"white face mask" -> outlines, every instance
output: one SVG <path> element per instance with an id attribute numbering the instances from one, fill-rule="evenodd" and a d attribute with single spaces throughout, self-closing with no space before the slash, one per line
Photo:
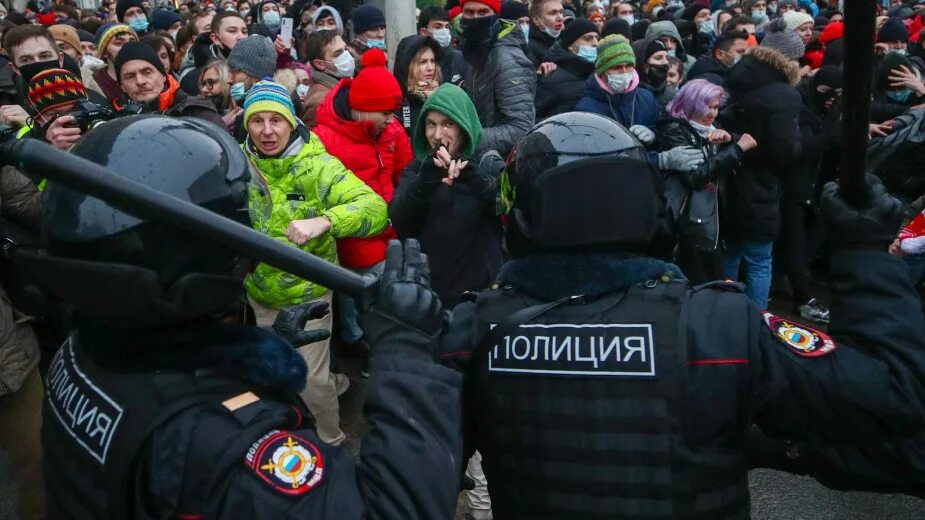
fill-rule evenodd
<path id="1" fill-rule="evenodd" d="M 451 44 L 452 36 L 450 30 L 446 28 L 436 30 L 431 33 L 434 39 L 439 43 L 441 47 L 447 47 Z"/>
<path id="2" fill-rule="evenodd" d="M 296 92 L 299 97 L 304 97 L 308 94 L 309 90 L 309 85 L 300 84 L 296 86 Z"/>
<path id="3" fill-rule="evenodd" d="M 106 65 L 104 61 L 91 55 L 83 55 L 82 58 L 82 64 L 92 69 L 97 69 Z"/>
<path id="4" fill-rule="evenodd" d="M 612 89 L 617 93 L 621 94 L 626 92 L 633 78 L 633 73 L 631 72 L 624 73 L 608 74 L 607 77 L 607 82 L 611 89 Z"/>
<path id="5" fill-rule="evenodd" d="M 632 15 L 625 15 L 618 17 L 624 20 L 631 26 L 636 22 L 634 15 L 630 14 Z"/>
<path id="6" fill-rule="evenodd" d="M 342 78 L 352 77 L 355 70 L 356 63 L 351 54 L 346 49 L 338 56 L 332 62 L 336 69 L 336 76 Z"/>
<path id="7" fill-rule="evenodd" d="M 530 25 L 529 23 L 523 23 L 525 24 L 520 24 L 520 26 L 524 35 L 526 40 L 529 41 L 529 37 Z"/>
<path id="8" fill-rule="evenodd" d="M 701 137 L 706 138 L 709 133 L 715 131 L 716 129 L 714 125 L 705 126 L 696 122 L 692 120 L 688 120 L 688 122 L 698 133 Z"/>
<path id="9" fill-rule="evenodd" d="M 555 30 L 549 27 L 545 27 L 544 30 L 545 33 L 554 38 L 558 38 L 561 32 L 561 30 Z"/>

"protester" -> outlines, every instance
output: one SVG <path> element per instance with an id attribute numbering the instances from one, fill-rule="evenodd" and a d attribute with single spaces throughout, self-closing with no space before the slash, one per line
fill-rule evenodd
<path id="1" fill-rule="evenodd" d="M 76 29 L 68 25 L 53 25 L 47 29 L 52 35 L 57 43 L 60 51 L 68 55 L 80 64 L 82 54 L 79 36 Z"/>
<path id="2" fill-rule="evenodd" d="M 525 43 L 523 33 L 512 23 L 498 18 L 499 2 L 495 0 L 479 1 L 463 0 L 461 4 L 463 37 L 461 49 L 468 65 L 464 87 L 475 105 L 483 128 L 482 150 L 495 150 L 505 156 L 534 123 L 535 114 L 534 103 L 536 84 L 534 68 L 522 50 Z"/>
<path id="3" fill-rule="evenodd" d="M 409 137 L 413 136 L 414 125 L 417 123 L 421 108 L 427 99 L 443 81 L 442 69 L 440 65 L 443 49 L 434 38 L 427 36 L 413 35 L 402 40 L 401 52 L 396 55 L 394 74 L 403 95 L 402 104 L 396 112 L 396 116 L 404 128 Z"/>
<path id="4" fill-rule="evenodd" d="M 138 35 L 144 34 L 150 26 L 144 4 L 141 0 L 119 0 L 116 5 L 116 16 L 118 22 L 128 25 Z"/>
<path id="5" fill-rule="evenodd" d="M 339 12 L 331 6 L 322 6 L 317 9 L 312 16 L 311 23 L 315 31 L 326 30 L 331 30 L 336 31 L 338 35 L 343 36 L 344 32 L 344 26 Z"/>
<path id="6" fill-rule="evenodd" d="M 684 63 L 685 73 L 693 66 L 696 61 L 696 57 L 689 55 L 683 45 L 681 36 L 673 22 L 665 21 L 660 21 L 649 25 L 645 32 L 645 38 L 648 40 L 659 40 L 664 44 L 669 56 L 676 57 Z"/>
<path id="7" fill-rule="evenodd" d="M 557 40 L 565 26 L 563 19 L 563 6 L 561 0 L 532 0 L 529 5 L 529 14 L 531 22 L 529 32 L 531 37 L 528 39 L 529 57 L 535 67 L 539 67 L 542 63 L 549 62 L 548 55 L 550 49 Z"/>
<path id="8" fill-rule="evenodd" d="M 574 110 L 576 105 L 583 95 L 587 78 L 594 73 L 599 35 L 595 25 L 588 20 L 578 19 L 566 26 L 559 39 L 549 50 L 547 59 L 556 65 L 556 69 L 548 76 L 538 77 L 535 107 L 537 120 L 558 114 Z"/>
<path id="9" fill-rule="evenodd" d="M 676 57 L 669 56 L 668 58 L 669 68 L 666 83 L 667 85 L 676 89 L 680 87 L 680 84 L 684 75 L 684 67 L 682 62 Z"/>
<path id="10" fill-rule="evenodd" d="M 434 38 L 442 48 L 440 63 L 441 73 L 444 81 L 459 85 L 463 80 L 466 65 L 462 53 L 453 47 L 453 35 L 451 31 L 449 13 L 444 9 L 437 6 L 428 6 L 422 10 L 418 20 L 418 35 L 428 35 Z M 406 41 L 413 41 L 411 36 L 402 39 L 398 46 L 397 55 L 402 55 Z M 526 13 L 526 7 L 518 3 L 524 9 Z"/>
<path id="11" fill-rule="evenodd" d="M 96 34 L 97 40 L 97 47 L 101 58 L 107 63 L 107 67 L 96 71 L 92 76 L 92 83 L 87 83 L 87 87 L 101 93 L 110 103 L 121 98 L 124 94 L 115 67 L 115 60 L 124 44 L 133 41 L 138 41 L 137 35 L 129 26 L 122 24 L 108 24 L 100 27 Z"/>
<path id="12" fill-rule="evenodd" d="M 273 46 L 267 38 L 257 35 L 250 35 L 238 42 L 229 54 L 228 61 L 230 94 L 235 103 L 243 107 L 243 102 L 248 92 L 261 78 L 272 77 L 275 70 L 277 55 Z M 246 135 L 246 127 L 244 123 L 244 114 L 240 113 L 236 118 L 234 136 L 242 143 Z"/>
<path id="13" fill-rule="evenodd" d="M 628 40 L 620 35 L 612 35 L 599 41 L 595 69 L 595 73 L 586 80 L 585 93 L 576 105 L 575 110 L 596 113 L 613 119 L 636 133 L 651 134 L 650 143 L 654 138 L 650 131 L 655 128 L 655 122 L 660 110 L 657 101 L 650 90 L 639 88 L 640 78 L 635 69 L 636 58 Z"/>
<path id="14" fill-rule="evenodd" d="M 265 222 L 254 223 L 257 229 L 275 238 L 288 241 L 304 250 L 333 263 L 337 263 L 335 239 L 372 236 L 380 233 L 387 225 L 386 202 L 328 153 L 318 138 L 311 135 L 297 119 L 290 97 L 283 86 L 269 81 L 259 81 L 249 92 L 244 104 L 244 121 L 249 135 L 242 148 L 267 181 L 272 199 L 290 203 L 274 205 L 274 211 Z M 309 369 L 307 386 L 302 395 L 314 415 L 319 437 L 328 444 L 339 445 L 347 438 L 340 427 L 338 397 L 350 384 L 345 375 L 329 372 L 330 345 L 326 340 L 300 349 Z M 270 326 L 282 307 L 313 301 L 331 302 L 331 291 L 310 281 L 303 280 L 265 264 L 259 264 L 244 283 L 259 326 Z M 330 329 L 334 313 L 329 313 L 324 319 L 309 323 L 313 329 Z"/>
<path id="15" fill-rule="evenodd" d="M 314 128 L 316 121 L 316 111 L 329 92 L 341 79 L 353 77 L 356 62 L 348 50 L 345 41 L 334 31 L 324 30 L 318 31 L 309 36 L 305 45 L 305 60 L 313 68 L 309 92 L 303 104 L 302 120 L 308 128 Z"/>
<path id="16" fill-rule="evenodd" d="M 925 84 L 911 61 L 905 56 L 897 52 L 889 52 L 880 61 L 875 73 L 873 85 L 873 97 L 870 116 L 872 121 L 878 123 L 890 120 L 925 102 Z"/>
<path id="17" fill-rule="evenodd" d="M 311 130 L 318 136 L 328 153 L 340 160 L 346 168 L 367 185 L 387 203 L 391 201 L 398 180 L 405 167 L 412 159 L 411 142 L 401 123 L 393 117 L 402 102 L 402 91 L 399 84 L 386 68 L 386 55 L 378 49 L 371 49 L 362 56 L 363 67 L 356 77 L 343 79 L 328 93 L 318 110 L 316 126 Z M 340 264 L 361 274 L 381 272 L 388 242 L 396 236 L 394 229 L 389 225 L 381 233 L 357 238 L 342 238 L 337 241 L 337 256 Z M 357 322 L 357 302 L 344 295 L 338 299 L 342 340 L 349 345 L 362 345 L 368 353 L 363 331 Z M 431 56 L 429 65 L 435 68 L 435 60 Z M 439 46 L 431 39 L 433 46 Z"/>
<path id="18" fill-rule="evenodd" d="M 667 86 L 667 79 L 669 66 L 667 49 L 661 41 L 656 39 L 644 39 L 633 46 L 636 59 L 636 72 L 640 79 L 639 86 L 653 93 L 660 108 L 664 109 L 677 92 L 677 88 Z"/>
<path id="19" fill-rule="evenodd" d="M 363 4 L 352 11 L 351 18 L 354 37 L 347 47 L 357 64 L 356 68 L 359 69 L 361 64 L 361 56 L 368 50 L 373 48 L 385 51 L 386 45 L 385 39 L 386 31 L 386 23 L 384 14 L 378 7 L 368 4 Z"/>
<path id="20" fill-rule="evenodd" d="M 725 32 L 716 39 L 709 55 L 702 55 L 687 73 L 687 80 L 702 78 L 719 85 L 723 86 L 730 71 L 740 60 L 748 48 L 747 40 L 748 36 L 746 32 Z"/>

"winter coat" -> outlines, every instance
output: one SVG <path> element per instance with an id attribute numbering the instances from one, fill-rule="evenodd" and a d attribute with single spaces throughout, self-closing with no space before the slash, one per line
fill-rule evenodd
<path id="1" fill-rule="evenodd" d="M 682 74 L 682 80 L 686 75 L 687 71 L 691 69 L 697 60 L 688 54 L 681 43 L 683 41 L 676 25 L 670 21 L 660 21 L 651 24 L 647 29 L 645 35 L 645 39 L 649 41 L 667 36 L 671 37 L 677 42 L 678 46 L 676 49 L 676 56 L 684 65 L 684 70 Z"/>
<path id="2" fill-rule="evenodd" d="M 696 79 L 704 79 L 720 86 L 724 86 L 731 68 L 711 56 L 705 55 L 697 59 L 695 63 L 687 73 L 687 82 Z"/>
<path id="3" fill-rule="evenodd" d="M 905 101 L 901 102 L 892 99 L 885 94 L 890 87 L 890 82 L 889 78 L 891 70 L 903 66 L 914 72 L 922 70 L 916 66 L 922 62 L 917 58 L 910 59 L 897 53 L 891 52 L 882 58 L 876 68 L 873 89 L 873 95 L 870 118 L 873 122 L 879 123 L 893 119 L 909 111 L 911 107 L 925 102 L 925 96 L 919 96 L 913 91 Z"/>
<path id="4" fill-rule="evenodd" d="M 479 116 L 483 129 L 482 151 L 495 150 L 504 157 L 510 152 L 516 142 L 533 127 L 535 118 L 534 101 L 536 90 L 536 78 L 535 69 L 524 53 L 525 42 L 523 32 L 516 24 L 500 19 L 501 28 L 498 38 L 483 61 L 476 66 L 470 61 L 467 65 L 464 87 L 472 100 Z"/>
<path id="5" fill-rule="evenodd" d="M 317 69 L 313 69 L 308 93 L 302 105 L 303 109 L 302 122 L 310 129 L 314 128 L 316 124 L 316 114 L 318 108 L 331 90 L 338 83 L 339 79 Z"/>
<path id="6" fill-rule="evenodd" d="M 592 112 L 611 118 L 628 128 L 637 124 L 642 125 L 654 130 L 656 120 L 660 112 L 660 108 L 653 94 L 648 90 L 638 87 L 627 93 L 619 94 L 610 94 L 599 84 L 597 75 L 593 75 L 586 79 L 584 95 L 575 107 L 576 111 Z"/>
<path id="7" fill-rule="evenodd" d="M 720 113 L 720 121 L 723 127 L 735 133 L 748 133 L 756 139 L 758 147 L 746 153 L 742 167 L 737 170 L 737 175 L 729 178 L 722 219 L 726 223 L 723 237 L 744 241 L 774 241 L 778 236 L 780 224 L 779 206 L 780 192 L 780 177 L 787 174 L 799 158 L 800 152 L 799 114 L 801 103 L 801 96 L 795 87 L 799 79 L 799 68 L 796 62 L 767 47 L 752 47 L 731 71 L 725 87 L 731 94 L 730 104 Z"/>
<path id="8" fill-rule="evenodd" d="M 925 109 L 918 109 L 899 116 L 895 120 L 891 132 L 885 137 L 876 137 L 870 141 L 867 154 L 867 172 L 878 176 L 891 194 L 908 201 L 920 197 L 925 191 L 925 170 L 921 167 L 925 159 Z"/>
<path id="9" fill-rule="evenodd" d="M 464 91 L 451 85 L 443 85 L 430 96 L 424 106 L 424 110 L 441 112 L 458 124 L 468 138 L 465 148 L 457 155 L 469 158 L 469 164 L 452 187 L 433 180 L 446 172 L 437 170 L 430 153 L 431 147 L 426 137 L 422 123 L 417 125 L 413 141 L 415 160 L 405 169 L 389 207 L 389 216 L 400 238 L 417 238 L 430 261 L 432 286 L 446 306 L 451 305 L 466 291 L 484 289 L 495 279 L 502 261 L 500 223 L 495 210 L 498 176 L 505 163 L 495 151 L 480 153 L 481 128 L 474 107 Z"/>
<path id="10" fill-rule="evenodd" d="M 242 147 L 267 182 L 272 205 L 268 215 L 261 212 L 257 202 L 252 197 L 252 223 L 254 228 L 278 240 L 289 243 L 286 233 L 289 224 L 294 220 L 324 217 L 332 223 L 328 232 L 298 247 L 328 262 L 337 263 L 335 239 L 350 237 L 364 237 L 378 235 L 387 225 L 387 207 L 382 198 L 344 167 L 341 162 L 327 153 L 320 140 L 303 127 L 299 127 L 297 137 L 279 157 L 264 157 L 256 151 L 248 138 Z M 260 263 L 244 282 L 249 295 L 261 304 L 277 309 L 313 300 L 324 296 L 328 289 L 265 264 Z"/>
<path id="11" fill-rule="evenodd" d="M 163 111 L 164 115 L 175 117 L 185 116 L 186 117 L 195 117 L 206 120 L 215 124 L 220 127 L 224 127 L 225 124 L 221 116 L 217 111 L 214 104 L 209 100 L 205 99 L 198 95 L 191 95 L 182 90 L 176 90 L 172 104 L 167 110 Z"/>
<path id="12" fill-rule="evenodd" d="M 669 216 L 677 226 L 676 230 L 680 233 L 683 239 L 689 241 L 700 250 L 711 251 L 717 248 L 720 227 L 718 195 L 721 183 L 741 164 L 743 150 L 735 143 L 723 145 L 709 144 L 686 120 L 670 117 L 658 121 L 658 149 L 664 151 L 680 146 L 692 146 L 703 149 L 707 154 L 706 161 L 694 172 L 681 172 L 673 171 L 665 172 L 665 195 Z"/>
<path id="13" fill-rule="evenodd" d="M 793 168 L 789 169 L 781 178 L 781 191 L 784 201 L 811 207 L 815 198 L 817 181 L 824 156 L 841 142 L 841 129 L 840 114 L 837 108 L 826 114 L 825 119 L 819 115 L 813 105 L 811 82 L 799 88 L 802 100 L 799 116 L 800 146 L 800 155 Z"/>
<path id="14" fill-rule="evenodd" d="M 552 47 L 558 42 L 558 38 L 555 38 L 546 33 L 543 29 L 538 28 L 535 24 L 531 23 L 529 31 L 530 37 L 527 43 L 527 56 L 533 64 L 535 70 L 542 63 L 551 61 L 549 54 Z"/>
<path id="15" fill-rule="evenodd" d="M 17 391 L 25 380 L 37 366 L 39 358 L 38 342 L 26 316 L 17 311 L 14 307 L 4 288 L 0 287 L 0 397 Z M 16 221 L 18 226 L 39 229 L 42 210 L 42 196 L 33 183 L 20 172 L 11 166 L 4 166 L 0 175 L 0 210 L 3 216 L 3 234 L 8 237 L 7 221 Z"/>
<path id="16" fill-rule="evenodd" d="M 539 78 L 537 84 L 537 91 L 535 103 L 537 121 L 544 119 L 551 116 L 574 110 L 585 91 L 585 83 L 588 77 L 594 74 L 595 64 L 584 59 L 564 48 L 557 42 L 550 50 L 548 54 L 548 60 L 556 64 L 558 68 L 548 76 Z"/>
<path id="17" fill-rule="evenodd" d="M 339 159 L 343 165 L 388 203 L 392 197 L 402 171 L 412 159 L 411 143 L 400 122 L 395 119 L 377 136 L 372 123 L 351 121 L 348 100 L 349 90 L 353 80 L 348 78 L 342 80 L 326 97 L 317 113 L 317 124 L 313 131 L 321 141 L 328 153 Z M 342 238 L 337 241 L 338 256 L 342 265 L 356 269 L 369 267 L 385 259 L 386 248 L 389 240 L 396 237 L 392 227 L 386 227 L 382 233 L 374 236 L 368 235 L 358 238 Z"/>

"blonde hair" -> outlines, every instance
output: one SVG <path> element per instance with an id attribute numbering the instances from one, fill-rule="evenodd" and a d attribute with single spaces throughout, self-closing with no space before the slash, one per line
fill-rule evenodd
<path id="1" fill-rule="evenodd" d="M 289 91 L 290 95 L 294 93 L 299 81 L 294 71 L 289 69 L 278 69 L 274 75 L 274 81 L 284 86 Z"/>
<path id="2" fill-rule="evenodd" d="M 207 63 L 203 68 L 199 78 L 200 85 L 204 75 L 210 70 L 215 69 L 217 73 L 218 78 L 217 80 L 222 89 L 222 93 L 218 96 L 221 98 L 223 110 L 228 110 L 231 106 L 230 88 L 228 84 L 230 73 L 226 60 L 217 59 Z"/>
<path id="3" fill-rule="evenodd" d="M 433 83 L 440 84 L 442 79 L 441 67 L 437 59 L 437 55 L 429 45 L 422 45 L 420 49 L 414 54 L 408 68 L 408 75 L 406 79 L 406 89 L 410 92 L 414 92 L 418 90 L 418 86 L 415 78 L 420 67 L 419 61 L 425 51 L 429 50 L 434 54 L 435 68 Z"/>

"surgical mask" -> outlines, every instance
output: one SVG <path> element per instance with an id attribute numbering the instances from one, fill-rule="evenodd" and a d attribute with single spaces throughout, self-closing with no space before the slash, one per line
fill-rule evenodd
<path id="1" fill-rule="evenodd" d="M 733 62 L 731 65 L 726 63 L 724 60 L 723 63 L 725 66 L 730 68 L 738 63 L 741 59 L 741 55 L 737 54 L 734 55 L 728 52 L 724 51 L 723 50 L 723 54 L 727 56 L 732 56 L 733 60 Z"/>
<path id="2" fill-rule="evenodd" d="M 634 15 L 624 15 L 618 17 L 622 19 L 632 26 L 635 22 L 636 21 Z"/>
<path id="3" fill-rule="evenodd" d="M 738 4 L 738 0 L 726 0 L 725 5 L 727 8 L 731 8 L 736 6 Z"/>
<path id="4" fill-rule="evenodd" d="M 751 14 L 752 21 L 758 24 L 763 23 L 767 18 L 767 14 L 765 10 L 753 10 Z"/>
<path id="5" fill-rule="evenodd" d="M 102 67 L 106 65 L 104 61 L 91 55 L 83 55 L 81 61 L 82 65 L 88 67 L 92 69 L 97 69 Z"/>
<path id="6" fill-rule="evenodd" d="M 139 16 L 129 21 L 128 24 L 133 30 L 139 33 L 146 31 L 149 25 L 149 23 L 146 16 Z"/>
<path id="7" fill-rule="evenodd" d="M 709 35 L 714 33 L 714 25 L 712 20 L 707 20 L 700 25 L 699 30 L 700 34 L 705 34 Z"/>
<path id="8" fill-rule="evenodd" d="M 281 25 L 281 16 L 279 12 L 275 11 L 270 11 L 263 13 L 262 18 L 264 24 L 268 27 L 273 28 L 277 27 Z"/>
<path id="9" fill-rule="evenodd" d="M 597 53 L 597 48 L 589 46 L 579 46 L 577 54 L 580 57 L 592 63 L 596 63 Z"/>
<path id="10" fill-rule="evenodd" d="M 447 28 L 441 28 L 443 29 L 438 29 L 432 32 L 433 38 L 438 42 L 441 47 L 447 47 L 451 44 L 452 36 L 450 30 Z"/>
<path id="11" fill-rule="evenodd" d="M 520 27 L 524 35 L 525 39 L 525 40 L 529 41 L 530 24 L 526 23 L 524 24 L 520 24 Z"/>
<path id="12" fill-rule="evenodd" d="M 896 53 L 903 56 L 907 55 L 907 49 L 903 48 L 898 48 L 900 49 L 892 49 L 891 52 Z"/>
<path id="13" fill-rule="evenodd" d="M 620 94 L 625 93 L 633 78 L 633 74 L 631 71 L 626 73 L 607 74 L 607 80 L 608 86 L 616 92 Z"/>
<path id="14" fill-rule="evenodd" d="M 666 50 L 669 57 L 676 57 L 676 53 L 677 54 L 675 49 Z"/>
<path id="15" fill-rule="evenodd" d="M 350 53 L 345 50 L 331 62 L 334 66 L 336 70 L 336 76 L 342 78 L 352 77 L 354 73 L 356 64 L 355 61 Z"/>
<path id="16" fill-rule="evenodd" d="M 561 29 L 559 30 L 555 30 L 549 27 L 545 27 L 544 30 L 545 33 L 554 38 L 558 38 L 561 33 Z"/>
<path id="17" fill-rule="evenodd" d="M 176 40 L 176 39 L 178 31 L 173 31 L 168 33 L 175 42 Z"/>
<path id="18" fill-rule="evenodd" d="M 766 10 L 772 14 L 776 14 L 778 9 L 776 5 L 769 5 Z"/>
<path id="19" fill-rule="evenodd" d="M 368 38 L 366 44 L 369 49 L 376 49 L 385 50 L 386 47 L 384 39 L 378 39 Z"/>
<path id="20" fill-rule="evenodd" d="M 250 14 L 250 10 L 246 10 L 246 9 L 238 12 L 238 13 L 242 18 L 246 19 Z"/>
<path id="21" fill-rule="evenodd" d="M 715 131 L 716 129 L 714 125 L 710 125 L 708 126 L 700 124 L 689 119 L 688 122 L 697 132 L 701 137 L 706 138 L 709 134 L 711 132 Z"/>
<path id="22" fill-rule="evenodd" d="M 888 90 L 885 92 L 888 98 L 896 102 L 901 103 L 905 103 L 911 95 L 912 90 L 908 88 L 903 89 L 898 91 L 892 91 Z"/>
<path id="23" fill-rule="evenodd" d="M 296 94 L 300 97 L 304 97 L 308 94 L 309 90 L 309 85 L 300 84 L 296 86 Z"/>
<path id="24" fill-rule="evenodd" d="M 231 85 L 230 91 L 230 95 L 235 101 L 239 103 L 244 100 L 247 90 L 244 82 L 238 82 Z"/>

